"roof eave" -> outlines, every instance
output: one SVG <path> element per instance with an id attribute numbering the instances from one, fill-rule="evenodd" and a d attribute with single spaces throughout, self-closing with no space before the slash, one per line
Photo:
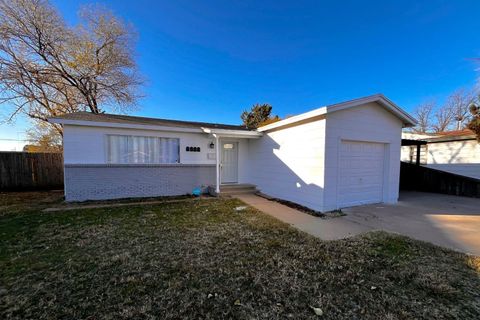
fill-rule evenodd
<path id="1" fill-rule="evenodd" d="M 460 141 L 471 140 L 476 140 L 476 136 L 474 135 L 465 135 L 461 136 L 445 136 L 441 137 L 429 138 L 423 139 L 430 143 L 450 142 Z"/>
<path id="2" fill-rule="evenodd" d="M 393 102 L 382 94 L 376 94 L 371 96 L 370 96 L 349 101 L 337 104 L 332 105 L 327 107 L 327 113 L 338 111 L 356 106 L 374 102 L 381 104 L 398 117 L 402 120 L 404 127 L 411 127 L 416 125 L 417 121 Z"/>
<path id="3" fill-rule="evenodd" d="M 334 112 L 365 104 L 373 102 L 381 103 L 385 107 L 391 112 L 401 119 L 404 127 L 411 127 L 416 125 L 417 121 L 394 103 L 382 94 L 376 94 L 374 95 L 352 100 L 332 105 L 323 107 L 292 117 L 264 126 L 258 128 L 257 130 L 261 132 L 267 131 L 294 124 Z"/>
<path id="4" fill-rule="evenodd" d="M 146 130 L 163 131 L 186 132 L 195 133 L 203 133 L 201 128 L 170 126 L 151 125 L 139 124 L 124 123 L 112 122 L 90 121 L 82 120 L 75 120 L 59 118 L 49 118 L 48 121 L 52 123 L 56 123 L 64 125 L 82 126 L 95 127 L 116 128 L 129 129 Z"/>
<path id="5" fill-rule="evenodd" d="M 142 130 L 165 131 L 177 132 L 198 133 L 216 134 L 223 137 L 254 138 L 262 137 L 262 133 L 255 131 L 225 129 L 223 129 L 204 127 L 188 127 L 170 126 L 152 125 L 128 123 L 94 121 L 80 120 L 76 120 L 60 118 L 49 118 L 48 121 L 54 123 L 65 125 L 112 128 L 133 129 Z"/>
<path id="6" fill-rule="evenodd" d="M 290 117 L 286 119 L 282 120 L 263 126 L 259 127 L 257 130 L 260 132 L 268 131 L 270 130 L 279 128 L 285 126 L 292 125 L 296 123 L 314 118 L 321 116 L 325 114 L 326 114 L 326 107 L 323 107 L 295 116 Z"/>
<path id="7" fill-rule="evenodd" d="M 205 133 L 213 135 L 220 137 L 229 138 L 259 138 L 264 135 L 263 134 L 263 133 L 257 131 L 249 130 L 240 130 L 222 129 L 210 128 L 206 127 L 202 127 L 202 131 Z"/>

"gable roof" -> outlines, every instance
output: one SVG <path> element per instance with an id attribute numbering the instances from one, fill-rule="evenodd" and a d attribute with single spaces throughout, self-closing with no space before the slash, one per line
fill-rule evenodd
<path id="1" fill-rule="evenodd" d="M 285 126 L 298 124 L 310 119 L 338 111 L 360 106 L 365 104 L 375 102 L 383 106 L 387 110 L 402 120 L 404 127 L 409 127 L 414 126 L 417 122 L 414 118 L 382 94 L 377 94 L 369 96 L 322 107 L 305 113 L 263 126 L 257 129 L 261 132 Z"/>
<path id="2" fill-rule="evenodd" d="M 232 130 L 251 131 L 244 126 L 202 122 L 185 121 L 168 119 L 153 118 L 133 116 L 122 115 L 102 113 L 98 114 L 94 114 L 90 112 L 77 112 L 73 113 L 70 113 L 48 119 L 52 122 L 63 124 L 71 124 L 87 122 L 106 123 L 116 123 L 138 125 L 159 126 L 200 129 L 203 128 Z"/>

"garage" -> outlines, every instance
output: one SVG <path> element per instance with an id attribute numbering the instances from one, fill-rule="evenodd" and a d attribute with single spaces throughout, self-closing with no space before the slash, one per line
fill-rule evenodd
<path id="1" fill-rule="evenodd" d="M 338 186 L 338 206 L 341 208 L 364 204 L 378 203 L 383 201 L 384 166 L 385 162 L 385 144 L 381 143 L 341 140 L 339 153 Z"/>
<path id="2" fill-rule="evenodd" d="M 264 135 L 259 139 L 249 141 L 248 157 L 251 173 L 248 179 L 250 183 L 255 184 L 262 193 L 272 197 L 290 201 L 320 212 L 325 212 L 358 205 L 380 203 L 394 203 L 398 202 L 400 161 L 401 133 L 403 128 L 412 126 L 416 123 L 413 118 L 384 96 L 379 94 L 323 107 L 257 128 Z"/>

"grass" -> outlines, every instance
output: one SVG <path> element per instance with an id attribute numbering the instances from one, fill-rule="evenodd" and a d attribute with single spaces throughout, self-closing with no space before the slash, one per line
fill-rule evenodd
<path id="1" fill-rule="evenodd" d="M 478 319 L 480 315 L 480 259 L 400 236 L 376 232 L 342 241 L 324 242 L 296 230 L 251 208 L 238 212 L 234 208 L 243 204 L 235 199 L 199 201 L 188 200 L 158 205 L 95 209 L 48 213 L 40 213 L 41 208 L 60 204 L 61 199 L 49 193 L 33 193 L 26 198 L 26 194 L 2 194 L 0 205 L 0 313 L 2 319 L 124 319 L 128 318 L 151 319 L 311 319 L 317 317 L 310 307 L 320 307 L 323 311 L 323 319 Z"/>

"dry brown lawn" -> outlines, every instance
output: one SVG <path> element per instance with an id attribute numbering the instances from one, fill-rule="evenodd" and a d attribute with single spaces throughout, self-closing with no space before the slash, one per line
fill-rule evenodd
<path id="1" fill-rule="evenodd" d="M 377 232 L 341 241 L 327 242 L 316 239 L 251 208 L 239 213 L 234 208 L 244 204 L 234 199 L 199 201 L 186 200 L 158 205 L 95 209 L 48 213 L 41 213 L 41 208 L 60 204 L 61 196 L 50 193 L 0 194 L 0 319 L 11 319 L 285 319 L 480 319 L 480 259 L 400 236 Z M 311 307 L 321 308 L 324 316 L 316 316 Z"/>

